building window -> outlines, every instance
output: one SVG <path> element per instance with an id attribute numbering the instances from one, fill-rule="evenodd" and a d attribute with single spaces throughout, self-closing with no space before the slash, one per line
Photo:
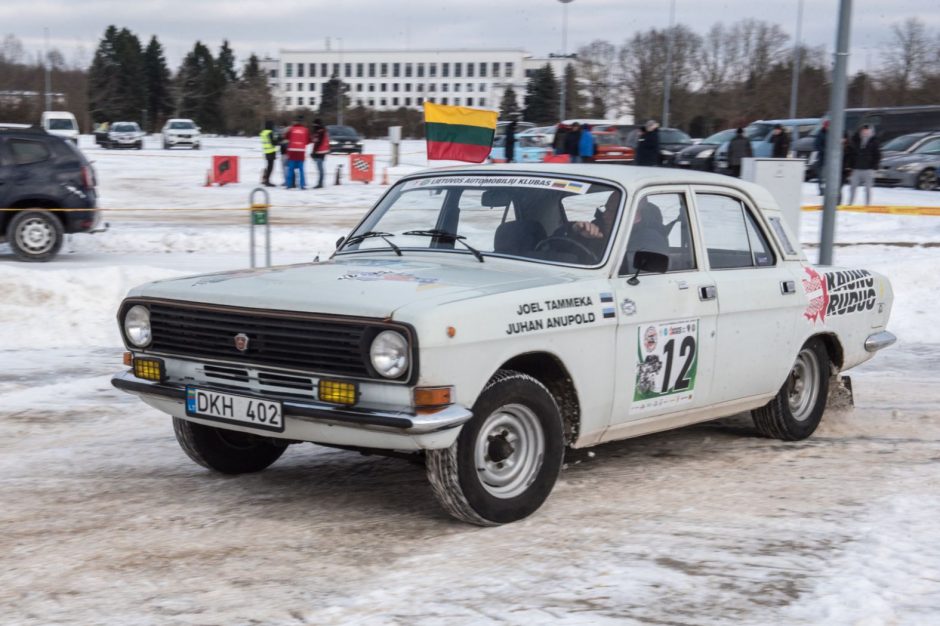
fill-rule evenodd
<path id="1" fill-rule="evenodd" d="M 418 97 L 416 100 L 416 104 L 420 106 L 421 104 L 422 106 L 424 102 L 424 98 L 422 97 Z"/>
<path id="2" fill-rule="evenodd" d="M 286 78 L 289 78 L 293 76 L 293 64 L 291 63 L 286 63 L 285 66 L 285 74 L 284 74 Z"/>
<path id="3" fill-rule="evenodd" d="M 286 83 L 285 86 L 285 91 L 291 91 L 292 89 L 292 83 Z"/>
<path id="4" fill-rule="evenodd" d="M 398 92 L 399 90 L 399 83 L 395 83 L 393 84 L 392 85 L 392 91 L 394 92 Z"/>
<path id="5" fill-rule="evenodd" d="M 474 72 L 475 64 L 473 63 L 467 63 L 467 77 L 470 78 L 474 77 Z"/>
<path id="6" fill-rule="evenodd" d="M 404 86 L 404 91 L 407 92 L 411 92 L 411 83 L 405 83 Z"/>
<path id="7" fill-rule="evenodd" d="M 359 84 L 356 84 L 355 89 L 358 92 L 362 92 L 363 90 L 363 86 L 360 82 Z"/>
<path id="8" fill-rule="evenodd" d="M 305 64 L 301 63 L 297 63 L 297 77 L 301 77 L 300 78 L 304 77 Z"/>
<path id="9" fill-rule="evenodd" d="M 496 78 L 500 77 L 500 64 L 497 62 L 493 62 L 492 65 L 492 75 L 495 79 Z"/>
<path id="10" fill-rule="evenodd" d="M 428 91 L 431 92 L 435 92 L 436 90 L 436 84 L 432 83 L 428 85 Z"/>
<path id="11" fill-rule="evenodd" d="M 447 78 L 445 77 L 449 77 L 450 73 L 449 71 L 450 69 L 450 64 L 448 63 L 442 63 L 441 66 L 441 76 Z"/>
<path id="12" fill-rule="evenodd" d="M 417 66 L 417 77 L 424 77 L 424 63 L 418 63 Z"/>
<path id="13" fill-rule="evenodd" d="M 454 63 L 454 77 L 458 78 L 462 76 L 462 63 Z"/>
<path id="14" fill-rule="evenodd" d="M 384 92 L 387 91 L 387 85 L 386 83 L 382 83 L 380 86 L 380 91 Z"/>
<path id="15" fill-rule="evenodd" d="M 312 78 L 316 76 L 316 64 L 314 63 L 309 63 L 308 71 L 308 75 Z"/>
<path id="16" fill-rule="evenodd" d="M 304 89 L 304 83 L 300 82 L 298 83 L 297 84 L 297 91 L 303 91 Z"/>
<path id="17" fill-rule="evenodd" d="M 513 76 L 514 72 L 514 65 L 512 62 L 508 62 L 506 63 L 505 64 L 505 76 L 506 78 L 510 78 Z"/>
<path id="18" fill-rule="evenodd" d="M 374 92 L 375 90 L 375 85 L 374 83 L 370 83 L 368 86 L 368 91 L 370 92 Z"/>
<path id="19" fill-rule="evenodd" d="M 416 86 L 416 91 L 419 92 L 423 92 L 424 90 L 424 86 L 422 83 L 418 83 Z"/>
<path id="20" fill-rule="evenodd" d="M 406 97 L 404 102 L 405 106 L 411 106 L 412 102 L 412 98 L 408 97 Z"/>
<path id="21" fill-rule="evenodd" d="M 271 69 L 269 72 L 270 79 L 271 78 L 277 78 L 277 75 L 278 73 L 276 69 Z"/>
<path id="22" fill-rule="evenodd" d="M 370 98 L 369 100 L 368 98 L 368 106 L 370 107 L 374 107 L 375 103 L 375 100 Z"/>
<path id="23" fill-rule="evenodd" d="M 479 91 L 481 92 L 485 92 L 486 90 L 486 84 L 484 83 L 480 83 L 479 86 Z"/>
<path id="24" fill-rule="evenodd" d="M 290 106 L 292 101 L 291 97 L 286 97 L 285 100 L 285 104 L 286 106 Z"/>
<path id="25" fill-rule="evenodd" d="M 363 77 L 364 71 L 364 64 L 362 63 L 357 63 L 356 66 L 356 77 L 361 78 Z"/>
<path id="26" fill-rule="evenodd" d="M 311 83 L 308 84 L 308 90 L 311 92 L 315 92 L 316 90 L 316 83 L 311 82 Z"/>
<path id="27" fill-rule="evenodd" d="M 441 87 L 441 91 L 443 92 L 447 92 L 449 88 L 449 84 L 447 83 L 442 83 Z"/>
<path id="28" fill-rule="evenodd" d="M 524 74 L 526 79 L 530 79 L 534 77 L 536 73 L 537 70 L 533 69 L 525 69 Z"/>
<path id="29" fill-rule="evenodd" d="M 314 106 L 316 102 L 316 101 L 315 97 L 309 97 L 308 100 L 308 102 L 310 106 Z"/>
<path id="30" fill-rule="evenodd" d="M 456 92 L 459 92 L 461 89 L 461 84 L 457 83 L 455 84 L 454 85 L 454 89 L 452 89 Z"/>
<path id="31" fill-rule="evenodd" d="M 344 77 L 348 78 L 352 77 L 352 64 L 350 63 L 345 63 L 344 72 Z"/>
<path id="32" fill-rule="evenodd" d="M 480 98 L 479 101 L 480 106 L 486 106 L 486 99 L 484 98 Z"/>
<path id="33" fill-rule="evenodd" d="M 428 76 L 434 79 L 437 75 L 437 64 L 435 63 L 430 63 L 428 69 Z"/>
<path id="34" fill-rule="evenodd" d="M 449 98 L 445 97 L 443 98 L 442 99 L 442 104 L 447 105 L 448 103 L 448 99 Z"/>
<path id="35" fill-rule="evenodd" d="M 392 105 L 394 106 L 398 106 L 399 104 L 399 99 L 398 97 L 394 97 L 393 99 L 392 97 Z"/>
<path id="36" fill-rule="evenodd" d="M 338 63 L 333 63 L 332 66 L 332 71 L 331 78 L 335 77 L 338 78 L 340 74 L 340 64 Z"/>
<path id="37" fill-rule="evenodd" d="M 487 75 L 487 65 L 484 61 L 479 64 L 479 76 L 482 77 L 486 77 Z"/>
<path id="38" fill-rule="evenodd" d="M 394 63 L 393 66 L 393 77 L 400 77 L 401 64 L 399 63 Z"/>
<path id="39" fill-rule="evenodd" d="M 368 77 L 375 77 L 376 73 L 376 64 L 374 63 L 369 63 L 368 66 Z"/>
<path id="40" fill-rule="evenodd" d="M 320 74 L 321 78 L 328 78 L 329 76 L 328 68 L 328 64 L 326 63 L 321 63 L 320 68 Z"/>
<path id="41" fill-rule="evenodd" d="M 405 77 L 412 77 L 413 65 L 412 63 L 406 63 L 405 66 Z"/>
<path id="42" fill-rule="evenodd" d="M 385 98 L 381 98 L 383 99 L 380 99 L 380 106 L 385 106 L 387 105 L 387 101 Z"/>
<path id="43" fill-rule="evenodd" d="M 380 66 L 380 77 L 387 77 L 388 71 L 388 64 L 386 63 L 381 63 Z"/>

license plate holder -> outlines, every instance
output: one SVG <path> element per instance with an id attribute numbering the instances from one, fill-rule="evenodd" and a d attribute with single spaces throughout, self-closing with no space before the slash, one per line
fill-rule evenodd
<path id="1" fill-rule="evenodd" d="M 186 391 L 186 414 L 192 417 L 276 432 L 284 432 L 283 406 L 281 402 L 187 386 Z"/>

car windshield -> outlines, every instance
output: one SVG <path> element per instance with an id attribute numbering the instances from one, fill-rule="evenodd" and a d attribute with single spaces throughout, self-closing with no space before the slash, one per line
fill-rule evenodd
<path id="1" fill-rule="evenodd" d="M 70 119 L 56 118 L 52 118 L 48 120 L 48 126 L 49 130 L 75 130 L 75 126 L 74 122 Z"/>
<path id="2" fill-rule="evenodd" d="M 195 127 L 194 123 L 187 121 L 173 121 L 175 122 L 170 122 L 169 127 L 171 129 L 175 129 L 179 130 L 186 129 L 194 129 Z"/>
<path id="3" fill-rule="evenodd" d="M 358 136 L 355 130 L 348 126 L 329 126 L 328 131 L 329 135 L 335 137 L 356 137 Z"/>
<path id="4" fill-rule="evenodd" d="M 889 151 L 896 151 L 901 152 L 906 151 L 915 143 L 924 137 L 926 135 L 917 133 L 899 136 L 889 141 L 882 146 L 882 150 Z"/>
<path id="5" fill-rule="evenodd" d="M 616 133 L 610 132 L 606 132 L 602 133 L 594 133 L 594 137 L 597 145 L 608 146 L 618 146 L 622 145 L 619 137 Z"/>
<path id="6" fill-rule="evenodd" d="M 118 123 L 113 126 L 112 130 L 116 132 L 134 132 L 138 130 L 136 123 Z"/>
<path id="7" fill-rule="evenodd" d="M 660 143 L 679 144 L 691 144 L 692 140 L 688 135 L 681 131 L 675 130 L 666 130 L 660 129 Z"/>
<path id="8" fill-rule="evenodd" d="M 928 141 L 914 150 L 913 154 L 924 155 L 940 155 L 940 139 L 934 139 L 929 141 Z"/>
<path id="9" fill-rule="evenodd" d="M 726 129 L 710 136 L 699 143 L 704 144 L 712 144 L 719 145 L 733 138 L 736 131 L 735 129 Z"/>
<path id="10" fill-rule="evenodd" d="M 397 184 L 351 235 L 340 249 L 339 254 L 391 248 L 389 242 L 394 243 L 405 256 L 411 251 L 469 254 L 468 246 L 487 256 L 508 256 L 532 261 L 595 267 L 604 261 L 623 201 L 623 193 L 612 185 L 553 175 L 443 175 L 409 180 Z"/>
<path id="11" fill-rule="evenodd" d="M 752 141 L 756 141 L 763 140 L 773 128 L 773 125 L 769 124 L 751 124 L 745 128 L 745 136 Z"/>

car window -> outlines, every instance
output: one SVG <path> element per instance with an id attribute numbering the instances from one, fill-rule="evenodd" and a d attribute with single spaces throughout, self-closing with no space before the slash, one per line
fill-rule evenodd
<path id="1" fill-rule="evenodd" d="M 23 139 L 10 139 L 8 143 L 12 157 L 13 164 L 18 165 L 24 165 L 48 160 L 51 156 L 50 151 L 42 142 Z"/>
<path id="2" fill-rule="evenodd" d="M 620 269 L 620 275 L 629 275 L 635 272 L 633 259 L 636 252 L 642 250 L 664 254 L 669 257 L 668 272 L 696 270 L 693 242 L 689 226 L 688 211 L 685 193 L 660 193 L 647 195 L 639 201 L 635 212 L 627 245 L 627 250 Z"/>
<path id="3" fill-rule="evenodd" d="M 697 193 L 696 198 L 699 221 L 702 227 L 704 241 L 711 269 L 724 269 L 775 265 L 775 259 L 767 240 L 746 208 L 738 199 L 728 196 L 706 193 Z"/>
<path id="4" fill-rule="evenodd" d="M 700 143 L 705 144 L 721 144 L 733 138 L 736 132 L 736 129 L 727 129 L 709 136 Z"/>
<path id="5" fill-rule="evenodd" d="M 898 151 L 900 152 L 908 150 L 912 145 L 924 137 L 924 134 L 909 134 L 897 137 L 889 141 L 882 146 L 882 149 L 886 151 Z"/>
<path id="6" fill-rule="evenodd" d="M 193 129 L 195 125 L 191 122 L 175 121 L 177 122 L 171 122 L 169 126 L 170 129 Z"/>
<path id="7" fill-rule="evenodd" d="M 691 138 L 682 131 L 674 130 L 660 130 L 660 139 L 661 143 L 668 143 L 691 144 L 692 142 Z"/>
<path id="8" fill-rule="evenodd" d="M 926 142 L 915 150 L 914 149 L 914 154 L 932 155 L 936 155 L 940 154 L 940 139 L 934 139 Z"/>
<path id="9" fill-rule="evenodd" d="M 48 126 L 49 130 L 75 130 L 75 126 L 74 122 L 70 119 L 56 118 L 50 118 L 48 121 Z"/>
<path id="10" fill-rule="evenodd" d="M 138 130 L 137 124 L 128 124 L 115 124 L 112 129 L 113 131 L 118 132 L 134 132 Z"/>
<path id="11" fill-rule="evenodd" d="M 763 141 L 772 129 L 774 127 L 769 124 L 751 124 L 745 128 L 745 136 L 752 141 Z"/>

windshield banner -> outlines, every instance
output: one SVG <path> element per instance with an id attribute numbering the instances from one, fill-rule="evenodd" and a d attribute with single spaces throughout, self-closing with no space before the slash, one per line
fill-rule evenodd
<path id="1" fill-rule="evenodd" d="M 584 194 L 590 189 L 590 183 L 566 179 L 523 176 L 448 176 L 444 177 L 423 178 L 409 181 L 403 185 L 402 191 L 427 188 L 451 187 L 455 186 L 488 188 L 497 187 L 525 187 L 557 190 L 569 193 Z"/>

